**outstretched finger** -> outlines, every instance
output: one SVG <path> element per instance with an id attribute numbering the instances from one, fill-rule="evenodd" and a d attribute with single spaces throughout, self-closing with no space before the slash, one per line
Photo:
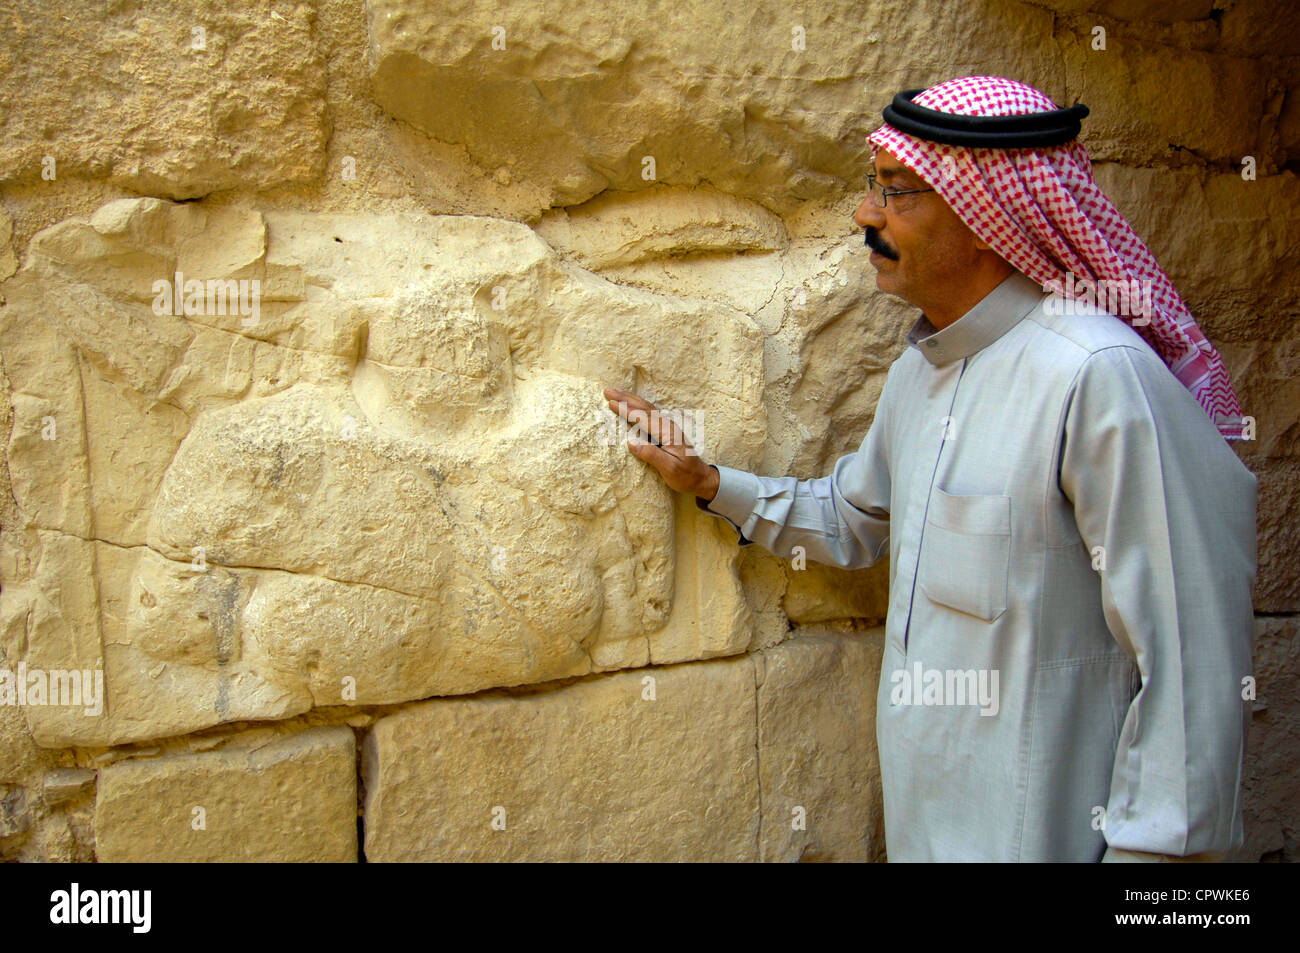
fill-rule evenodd
<path id="1" fill-rule="evenodd" d="M 682 429 L 676 421 L 678 414 L 672 411 L 664 411 L 637 395 L 614 388 L 605 388 L 605 394 L 609 401 L 609 408 L 625 419 L 629 425 L 641 433 L 652 442 L 660 447 L 675 448 L 675 456 L 682 457 L 689 454 L 691 445 Z"/>
<path id="2" fill-rule="evenodd" d="M 657 409 L 653 404 L 638 395 L 615 388 L 605 388 L 604 395 L 607 399 L 609 409 L 627 419 L 630 412 L 638 411 L 648 416 L 652 412 Z"/>
<path id="3" fill-rule="evenodd" d="M 605 394 L 608 400 L 609 409 L 624 419 L 628 426 L 656 445 L 662 445 L 663 437 L 660 432 L 660 412 L 654 404 L 635 394 L 614 388 L 605 388 Z"/>

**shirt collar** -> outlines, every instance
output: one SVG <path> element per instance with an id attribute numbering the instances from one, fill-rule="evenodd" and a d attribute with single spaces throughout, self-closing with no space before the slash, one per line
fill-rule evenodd
<path id="1" fill-rule="evenodd" d="M 1048 294 L 1034 281 L 1018 271 L 1013 272 L 959 319 L 937 332 L 923 313 L 908 332 L 908 340 L 932 365 L 940 366 L 971 356 L 994 342 L 1018 323 Z"/>

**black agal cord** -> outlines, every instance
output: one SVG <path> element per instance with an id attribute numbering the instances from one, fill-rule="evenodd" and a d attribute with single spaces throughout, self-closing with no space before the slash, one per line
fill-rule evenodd
<path id="1" fill-rule="evenodd" d="M 947 113 L 917 105 L 911 101 L 922 89 L 914 89 L 897 93 L 891 105 L 883 110 L 883 119 L 897 130 L 920 139 L 960 146 L 994 148 L 1017 148 L 1058 145 L 1069 141 L 1079 135 L 1082 119 L 1089 114 L 1089 108 L 1080 103 L 1068 108 L 1016 116 L 970 116 Z"/>

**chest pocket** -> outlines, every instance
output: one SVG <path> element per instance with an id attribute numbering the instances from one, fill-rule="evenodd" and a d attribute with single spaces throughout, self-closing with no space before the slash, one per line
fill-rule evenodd
<path id="1" fill-rule="evenodd" d="M 1006 609 L 1011 538 L 1010 497 L 983 495 L 956 496 L 947 493 L 935 485 L 929 502 L 918 568 L 918 585 L 929 600 L 989 622 L 996 620 Z"/>

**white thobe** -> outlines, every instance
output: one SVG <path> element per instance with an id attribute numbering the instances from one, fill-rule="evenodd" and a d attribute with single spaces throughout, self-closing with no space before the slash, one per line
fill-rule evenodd
<path id="1" fill-rule="evenodd" d="M 888 857 L 893 861 L 1080 861 L 1212 857 L 1242 844 L 1242 765 L 1249 714 L 1256 482 L 1196 402 L 1131 326 L 1112 315 L 1060 298 L 1016 271 L 956 322 L 936 332 L 923 314 L 909 332 L 909 346 L 890 368 L 873 422 L 858 451 L 844 456 L 821 479 L 766 478 L 719 464 L 719 492 L 706 509 L 732 522 L 742 537 L 788 559 L 799 546 L 809 559 L 846 568 L 869 567 L 889 552 L 890 594 L 876 716 Z"/>

